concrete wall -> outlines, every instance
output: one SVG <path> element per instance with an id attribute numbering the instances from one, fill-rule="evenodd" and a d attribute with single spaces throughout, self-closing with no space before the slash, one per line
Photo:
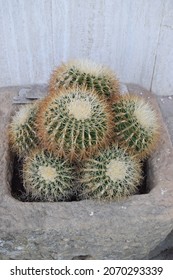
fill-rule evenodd
<path id="1" fill-rule="evenodd" d="M 48 82 L 51 71 L 57 65 L 71 58 L 79 58 L 86 57 L 107 65 L 116 71 L 121 81 L 128 82 L 137 83 L 161 95 L 169 95 L 173 93 L 173 0 L 58 0 L 0 0 L 0 86 L 16 85 Z"/>

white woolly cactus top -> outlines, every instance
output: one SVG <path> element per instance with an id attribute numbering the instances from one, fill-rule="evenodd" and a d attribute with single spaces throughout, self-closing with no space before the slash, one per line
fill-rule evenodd
<path id="1" fill-rule="evenodd" d="M 38 171 L 38 172 L 40 176 L 41 177 L 47 182 L 54 182 L 57 175 L 57 173 L 55 167 L 47 166 L 39 166 Z"/>
<path id="2" fill-rule="evenodd" d="M 143 98 L 133 97 L 134 103 L 134 111 L 133 113 L 137 120 L 144 129 L 154 131 L 152 130 L 156 131 L 158 128 L 158 122 L 156 113 L 149 104 L 149 103 L 144 100 Z"/>
<path id="3" fill-rule="evenodd" d="M 94 153 L 102 147 L 106 146 L 110 141 L 112 136 L 112 115 L 110 106 L 104 99 L 99 97 L 93 90 L 88 90 L 84 87 L 80 88 L 73 87 L 68 89 L 61 89 L 58 96 L 55 94 L 50 95 L 45 99 L 41 103 L 37 119 L 39 137 L 43 145 L 47 149 L 56 152 L 58 155 L 69 156 L 72 160 L 76 158 L 84 158 L 89 155 Z"/>
<path id="4" fill-rule="evenodd" d="M 17 113 L 16 111 L 16 115 L 14 115 L 13 120 L 11 124 L 12 125 L 14 129 L 18 129 L 19 126 L 25 125 L 25 124 L 27 121 L 29 117 L 31 112 L 33 109 L 33 105 L 29 104 L 31 105 L 25 105 L 24 107 L 20 108 L 20 109 Z"/>
<path id="5" fill-rule="evenodd" d="M 13 116 L 12 120 L 11 125 L 15 130 L 17 130 L 19 126 L 24 125 L 25 125 L 25 124 L 30 116 L 31 112 L 33 109 L 33 104 L 28 104 L 30 105 L 24 105 L 24 106 L 20 108 L 20 110 L 16 112 L 17 113 Z"/>
<path id="6" fill-rule="evenodd" d="M 68 110 L 70 115 L 75 116 L 73 117 L 77 120 L 85 120 L 89 118 L 91 118 L 92 114 L 92 108 L 91 103 L 89 99 L 87 100 L 80 100 L 80 96 L 76 96 L 75 100 L 72 100 L 67 107 Z"/>
<path id="7" fill-rule="evenodd" d="M 116 182 L 118 180 L 124 180 L 126 176 L 127 168 L 126 163 L 121 160 L 115 159 L 111 159 L 109 163 L 107 164 L 106 169 L 107 169 L 106 174 L 112 181 Z"/>

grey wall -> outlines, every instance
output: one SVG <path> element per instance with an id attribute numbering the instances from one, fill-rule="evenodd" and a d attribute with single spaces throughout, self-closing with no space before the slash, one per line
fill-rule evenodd
<path id="1" fill-rule="evenodd" d="M 121 81 L 128 82 L 137 83 L 161 95 L 169 95 L 173 93 L 173 0 L 0 0 L 0 86 L 16 85 L 48 82 L 51 71 L 55 66 L 72 58 L 89 58 L 109 66 L 116 71 Z"/>

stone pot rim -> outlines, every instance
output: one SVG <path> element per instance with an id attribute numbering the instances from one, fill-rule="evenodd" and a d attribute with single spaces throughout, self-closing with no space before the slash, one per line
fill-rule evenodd
<path id="1" fill-rule="evenodd" d="M 142 88 L 129 85 L 129 92 L 131 88 L 139 94 L 141 90 L 146 96 L 150 98 L 159 114 L 162 128 L 161 139 L 160 144 L 158 148 L 148 161 L 149 179 L 149 184 L 153 184 L 151 191 L 146 194 L 131 196 L 124 201 L 114 202 L 101 202 L 93 200 L 87 200 L 67 202 L 21 202 L 12 197 L 10 193 L 10 186 L 11 174 L 8 173 L 10 162 L 8 144 L 6 140 L 7 135 L 4 132 L 9 122 L 12 109 L 12 95 L 16 94 L 18 87 L 15 90 L 10 88 L 3 89 L 4 97 L 0 93 L 2 112 L 2 122 L 0 128 L 1 139 L 0 146 L 1 175 L 0 176 L 0 215 L 1 219 L 0 226 L 1 234 L 17 232 L 34 231 L 49 231 L 54 230 L 61 234 L 68 234 L 74 238 L 81 236 L 85 240 L 89 238 L 90 234 L 103 241 L 107 234 L 109 238 L 108 244 L 111 239 L 115 242 L 118 240 L 131 240 L 135 239 L 139 248 L 142 248 L 146 246 L 145 253 L 152 249 L 172 231 L 173 223 L 173 149 L 167 128 L 164 122 L 154 94 L 148 92 Z M 142 230 L 144 236 L 148 236 L 148 240 L 141 240 L 140 236 Z M 152 234 L 154 230 L 157 235 L 156 241 Z M 114 249 L 116 253 L 116 245 Z"/>

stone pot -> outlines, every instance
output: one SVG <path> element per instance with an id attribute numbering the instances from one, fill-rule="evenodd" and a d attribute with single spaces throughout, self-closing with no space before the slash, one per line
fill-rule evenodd
<path id="1" fill-rule="evenodd" d="M 125 200 L 120 202 L 101 202 L 89 200 L 85 201 L 61 202 L 22 202 L 11 196 L 12 160 L 10 156 L 6 129 L 10 120 L 10 117 L 16 106 L 12 105 L 13 97 L 17 95 L 21 87 L 0 88 L 0 114 L 1 118 L 0 127 L 0 225 L 0 259 L 114 259 L 148 259 L 155 248 L 160 245 L 173 228 L 173 150 L 167 129 L 163 121 L 155 96 L 151 93 L 137 86 L 131 85 L 127 85 L 129 92 L 134 92 L 138 94 L 143 94 L 155 107 L 159 115 L 162 128 L 161 139 L 156 151 L 149 159 L 147 163 L 147 185 L 150 190 L 148 194 L 136 195 L 132 196 Z"/>

